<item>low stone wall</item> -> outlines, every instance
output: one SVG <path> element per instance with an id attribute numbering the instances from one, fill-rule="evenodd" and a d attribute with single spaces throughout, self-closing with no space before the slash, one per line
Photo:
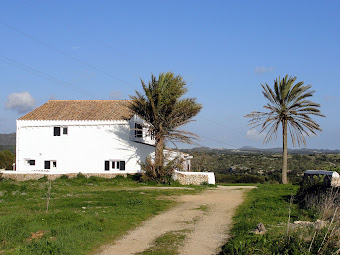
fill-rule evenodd
<path id="1" fill-rule="evenodd" d="M 331 186 L 334 187 L 340 187 L 340 178 L 334 177 L 333 177 L 331 181 Z"/>
<path id="2" fill-rule="evenodd" d="M 214 184 L 215 184 L 215 178 L 214 173 L 208 172 L 185 172 L 175 171 L 173 178 L 183 185 L 199 185 L 203 183 Z"/>
<path id="3" fill-rule="evenodd" d="M 313 183 L 316 181 L 318 181 L 323 180 L 323 181 L 326 186 L 335 187 L 340 187 L 340 176 L 337 172 L 333 171 L 315 170 L 308 170 L 304 172 L 304 181 L 308 181 L 312 183 Z"/>
<path id="4" fill-rule="evenodd" d="M 1 171 L 0 174 L 4 179 L 12 179 L 18 181 L 37 180 L 46 176 L 48 180 L 54 180 L 64 175 L 68 176 L 70 178 L 75 178 L 79 173 L 71 173 L 59 174 L 47 172 L 39 172 L 35 173 L 29 172 L 30 173 L 11 171 Z M 173 178 L 183 185 L 199 185 L 203 183 L 215 184 L 215 177 L 214 173 L 210 172 L 185 172 L 175 171 Z M 83 175 L 87 178 L 94 176 L 97 177 L 110 178 L 114 178 L 117 176 L 122 176 L 126 177 L 128 174 L 112 173 L 80 173 Z"/>
<path id="5" fill-rule="evenodd" d="M 79 173 L 69 173 L 63 174 L 43 173 L 23 173 L 12 171 L 5 171 L 0 173 L 1 177 L 5 179 L 12 179 L 18 181 L 37 180 L 45 176 L 49 179 L 47 180 L 52 180 L 52 181 L 64 175 L 68 176 L 70 178 L 76 178 Z M 81 173 L 83 175 L 87 178 L 94 176 L 97 177 L 110 178 L 114 178 L 117 176 L 122 176 L 126 177 L 127 175 L 128 174 L 108 173 Z"/>

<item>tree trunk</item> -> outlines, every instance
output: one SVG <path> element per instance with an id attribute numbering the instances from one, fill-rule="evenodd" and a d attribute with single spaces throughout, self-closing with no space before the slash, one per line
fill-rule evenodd
<path id="1" fill-rule="evenodd" d="M 288 183 L 287 176 L 287 161 L 288 157 L 287 146 L 287 121 L 285 120 L 282 121 L 283 135 L 283 158 L 282 175 L 282 182 L 283 184 L 287 184 Z"/>
<path id="2" fill-rule="evenodd" d="M 160 138 L 156 138 L 156 144 L 155 157 L 155 168 L 156 174 L 158 177 L 159 178 L 162 173 L 161 173 L 163 168 L 164 162 L 164 151 L 163 153 L 164 147 L 164 137 L 158 137 Z"/>

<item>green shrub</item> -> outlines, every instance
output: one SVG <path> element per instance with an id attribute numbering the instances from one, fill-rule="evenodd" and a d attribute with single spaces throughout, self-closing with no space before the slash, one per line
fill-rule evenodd
<path id="1" fill-rule="evenodd" d="M 45 175 L 37 180 L 40 182 L 47 182 L 48 181 L 48 177 Z"/>
<path id="2" fill-rule="evenodd" d="M 15 163 L 15 156 L 11 151 L 7 150 L 2 150 L 4 151 L 0 151 L 0 169 L 3 168 L 3 169 L 12 170 L 13 166 L 13 163 Z"/>
<path id="3" fill-rule="evenodd" d="M 61 180 L 65 180 L 69 179 L 69 176 L 67 175 L 62 175 L 58 178 Z"/>
<path id="4" fill-rule="evenodd" d="M 235 174 L 231 175 L 223 174 L 217 174 L 215 175 L 216 183 L 261 183 L 261 184 L 265 182 L 265 177 L 257 175 L 243 174 Z"/>
<path id="5" fill-rule="evenodd" d="M 242 175 L 236 179 L 236 183 L 259 183 L 263 184 L 265 182 L 265 178 L 262 176 L 253 175 L 245 174 L 246 175 Z"/>
<path id="6" fill-rule="evenodd" d="M 82 180 L 87 179 L 85 175 L 84 175 L 80 172 L 79 172 L 76 177 L 76 179 L 78 179 Z"/>
<path id="7" fill-rule="evenodd" d="M 164 166 L 160 167 L 156 165 L 153 161 L 150 156 L 146 158 L 145 162 L 141 162 L 139 163 L 143 172 L 142 176 L 141 178 L 143 182 L 153 181 L 154 182 L 162 184 L 169 184 L 169 185 L 173 182 L 173 178 L 172 177 L 175 169 L 179 169 L 182 167 L 180 161 L 176 158 L 172 160 L 167 161 Z"/>

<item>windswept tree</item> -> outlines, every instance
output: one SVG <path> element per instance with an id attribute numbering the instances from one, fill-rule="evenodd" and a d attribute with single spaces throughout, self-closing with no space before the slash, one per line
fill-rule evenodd
<path id="1" fill-rule="evenodd" d="M 271 89 L 269 85 L 265 84 L 266 85 L 261 84 L 264 96 L 269 102 L 263 106 L 268 112 L 261 112 L 255 111 L 245 116 L 246 117 L 251 118 L 250 125 L 254 128 L 260 126 L 261 128 L 260 133 L 267 131 L 263 142 L 267 143 L 272 140 L 276 140 L 278 132 L 280 126 L 282 126 L 283 150 L 282 181 L 283 185 L 287 183 L 287 143 L 288 129 L 291 137 L 293 146 L 298 145 L 306 145 L 305 136 L 316 135 L 316 131 L 322 131 L 320 127 L 309 115 L 313 115 L 325 117 L 319 110 L 320 105 L 309 100 L 315 91 L 310 90 L 312 86 L 310 85 L 305 86 L 303 81 L 295 83 L 297 77 L 294 77 L 286 75 L 283 79 L 277 78 L 274 81 L 274 90 Z"/>
<path id="2" fill-rule="evenodd" d="M 198 138 L 197 134 L 183 130 L 177 129 L 181 126 L 191 122 L 193 117 L 199 113 L 202 107 L 201 105 L 197 103 L 195 98 L 181 98 L 188 90 L 185 82 L 182 77 L 171 72 L 161 73 L 157 79 L 153 74 L 150 81 L 147 86 L 143 80 L 141 80 L 143 91 L 141 92 L 136 91 L 136 95 L 129 97 L 133 100 L 129 107 L 132 111 L 134 113 L 150 124 L 148 132 L 153 134 L 155 138 L 155 144 L 156 148 L 155 153 L 155 157 L 153 171 L 154 178 L 159 179 L 163 182 L 166 175 L 164 164 L 164 153 L 165 143 L 170 141 L 175 142 L 193 143 L 193 140 Z"/>

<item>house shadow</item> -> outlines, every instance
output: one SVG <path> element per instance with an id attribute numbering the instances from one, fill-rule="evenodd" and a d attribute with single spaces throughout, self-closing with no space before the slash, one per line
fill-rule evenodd
<path id="1" fill-rule="evenodd" d="M 155 151 L 155 146 L 148 144 L 139 142 L 133 140 L 133 130 L 131 130 L 130 126 L 126 125 L 119 125 L 111 129 L 106 131 L 112 134 L 112 149 L 122 152 L 125 156 L 126 163 L 136 161 L 137 163 L 143 161 Z"/>

